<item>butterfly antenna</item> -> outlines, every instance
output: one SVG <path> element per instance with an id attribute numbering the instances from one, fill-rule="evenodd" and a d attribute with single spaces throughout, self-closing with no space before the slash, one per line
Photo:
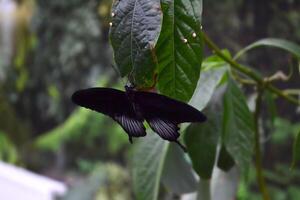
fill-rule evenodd
<path id="1" fill-rule="evenodd" d="M 187 152 L 187 148 L 177 140 L 173 141 L 180 146 L 184 152 Z"/>

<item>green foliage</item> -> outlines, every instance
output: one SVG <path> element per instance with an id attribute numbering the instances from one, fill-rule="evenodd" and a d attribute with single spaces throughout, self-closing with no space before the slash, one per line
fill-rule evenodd
<path id="1" fill-rule="evenodd" d="M 300 170 L 296 169 L 292 170 L 289 170 L 289 166 L 284 164 L 276 164 L 273 170 L 265 170 L 265 175 L 267 180 L 271 183 L 273 183 L 270 189 L 271 196 L 272 200 L 296 200 L 299 196 L 299 186 L 296 181 L 300 179 Z M 259 199 L 259 193 L 254 191 L 251 189 L 256 183 L 256 177 L 254 167 L 249 173 L 249 177 L 247 177 L 247 181 L 242 179 L 240 183 L 239 188 L 237 195 L 237 200 L 250 200 Z"/>
<path id="2" fill-rule="evenodd" d="M 34 48 L 26 57 L 25 61 L 28 78 L 25 89 L 20 93 L 16 93 L 16 104 L 20 107 L 25 108 L 22 112 L 28 116 L 31 124 L 39 124 L 39 126 L 35 126 L 35 135 L 48 129 L 62 122 L 67 118 L 73 108 L 70 99 L 72 92 L 79 88 L 87 87 L 93 84 L 98 80 L 100 73 L 104 74 L 110 63 L 110 58 L 106 52 L 108 41 L 103 42 L 103 37 L 102 31 L 105 31 L 99 18 L 97 10 L 97 5 L 101 0 L 84 1 L 82 0 L 58 1 L 60 0 L 46 1 L 36 0 L 36 5 L 30 25 L 30 32 L 34 37 L 31 42 Z M 37 114 L 32 114 L 31 111 L 35 113 L 43 113 L 42 117 Z"/>
<path id="3" fill-rule="evenodd" d="M 4 92 L 0 86 L 0 114 L 1 112 L 0 119 L 0 130 L 6 133 L 14 144 L 18 147 L 22 145 L 24 141 L 28 140 L 30 133 L 29 128 L 26 121 L 21 119 L 18 115 L 18 112 L 16 112 L 15 107 L 10 103 L 6 97 Z"/>
<path id="4" fill-rule="evenodd" d="M 272 200 L 293 200 L 299 197 L 299 183 L 300 173 L 297 167 L 299 160 L 300 139 L 298 115 L 291 112 L 295 109 L 280 101 L 281 97 L 297 105 L 298 88 L 290 90 L 282 90 L 276 87 L 289 88 L 294 80 L 293 87 L 298 87 L 299 73 L 288 77 L 291 81 L 284 84 L 273 84 L 274 79 L 263 76 L 265 69 L 277 71 L 277 61 L 286 62 L 287 59 L 276 54 L 257 56 L 253 53 L 240 64 L 236 61 L 251 50 L 261 47 L 275 47 L 290 53 L 299 60 L 300 56 L 300 46 L 284 39 L 268 38 L 257 41 L 242 49 L 232 58 L 228 50 L 222 51 L 205 37 L 207 31 L 222 46 L 232 50 L 237 50 L 245 43 L 255 40 L 256 30 L 251 28 L 256 26 L 274 33 L 274 27 L 258 26 L 256 5 L 245 1 L 226 0 L 221 4 L 217 1 L 205 1 L 208 6 L 205 15 L 205 32 L 201 30 L 202 0 L 140 0 L 114 1 L 112 12 L 109 11 L 108 0 L 94 0 L 90 1 L 76 0 L 62 1 L 58 0 L 48 1 L 36 0 L 37 9 L 31 23 L 31 28 L 26 27 L 21 35 L 16 34 L 16 46 L 13 67 L 7 68 L 7 74 L 0 74 L 0 90 L 0 148 L 0 158 L 11 163 L 24 159 L 30 168 L 46 171 L 54 166 L 46 164 L 46 169 L 37 168 L 31 160 L 48 160 L 48 150 L 51 156 L 55 153 L 58 168 L 68 171 L 76 165 L 84 173 L 94 171 L 86 180 L 67 195 L 66 199 L 128 199 L 149 200 L 180 198 L 182 194 L 198 191 L 198 199 L 208 193 L 214 166 L 226 171 L 236 164 L 242 177 L 250 169 L 246 180 L 242 179 L 237 199 L 259 199 L 257 187 L 266 189 L 262 182 L 256 183 L 256 172 L 252 164 L 254 120 L 259 126 L 255 132 L 261 151 L 256 145 L 256 169 L 267 179 Z M 110 65 L 110 56 L 107 52 L 106 32 L 108 28 L 109 20 L 111 20 L 110 40 L 113 47 L 115 61 L 122 77 L 127 75 L 129 80 L 137 85 L 138 89 L 155 86 L 158 92 L 186 102 L 207 114 L 209 120 L 203 124 L 184 124 L 180 127 L 188 153 L 183 153 L 176 144 L 166 142 L 150 131 L 147 137 L 140 139 L 133 150 L 131 167 L 133 176 L 133 191 L 136 196 L 131 195 L 127 168 L 109 164 L 94 168 L 99 159 L 114 159 L 123 165 L 127 164 L 124 154 L 127 153 L 128 138 L 120 126 L 107 117 L 85 109 L 77 109 L 71 113 L 73 106 L 70 102 L 70 94 L 77 89 L 93 85 Z M 300 18 L 297 9 L 299 4 L 295 2 L 269 1 L 265 4 L 271 5 L 272 12 L 265 12 L 267 20 L 278 28 L 271 37 L 277 37 L 283 33 L 283 37 L 297 42 L 300 36 L 297 30 Z M 248 108 L 245 96 L 257 96 L 257 89 L 262 90 L 264 103 L 260 112 L 253 121 L 253 115 Z M 289 162 L 291 155 L 284 148 L 291 146 L 293 138 L 293 171 L 287 164 L 279 165 L 273 156 L 281 157 L 279 163 Z M 43 152 L 42 159 L 27 152 L 33 142 Z M 212 51 L 214 55 L 204 58 L 203 41 Z M 283 16 L 289 19 L 289 23 L 274 20 Z M 266 170 L 257 161 L 260 153 Z M 281 113 L 286 114 L 290 119 L 278 118 Z M 101 86 L 116 87 L 105 82 Z M 282 7 L 289 7 L 289 11 L 283 11 Z M 98 13 L 105 21 L 101 22 Z M 110 82 L 116 81 L 110 76 Z M 202 181 L 196 181 L 199 175 Z M 258 174 L 258 180 L 264 179 Z M 268 66 L 261 70 L 260 66 Z"/>
<path id="5" fill-rule="evenodd" d="M 255 48 L 260 47 L 273 47 L 281 49 L 286 51 L 292 54 L 299 59 L 300 59 L 300 46 L 294 43 L 283 39 L 273 38 L 266 38 L 257 41 L 249 45 L 241 50 L 236 54 L 235 59 L 237 59 L 248 51 Z"/>
<path id="6" fill-rule="evenodd" d="M 114 50 L 114 57 L 122 77 L 130 73 L 129 77 L 137 86 L 144 87 L 151 86 L 153 83 L 153 77 L 155 69 L 155 64 L 152 58 L 152 52 L 153 48 L 156 44 L 159 34 L 161 28 L 162 14 L 160 7 L 160 0 L 129 0 L 127 1 L 114 1 L 112 9 L 113 16 L 112 21 L 112 25 L 110 31 L 110 38 L 112 46 Z"/>
<path id="7" fill-rule="evenodd" d="M 267 107 L 269 116 L 271 119 L 271 124 L 272 122 L 271 126 L 273 126 L 275 122 L 276 118 L 277 115 L 278 117 L 278 113 L 275 101 L 275 94 L 274 96 L 271 92 L 267 91 L 266 91 L 264 95 L 264 99 L 266 102 Z"/>
<path id="8" fill-rule="evenodd" d="M 178 194 L 176 195 L 194 192 L 197 190 L 197 181 L 194 172 L 193 168 L 187 160 L 182 150 L 177 144 L 171 143 L 169 148 L 165 159 L 164 168 L 162 174 L 162 182 L 165 186 L 166 190 L 173 194 Z"/>
<path id="9" fill-rule="evenodd" d="M 18 154 L 17 150 L 15 146 L 11 141 L 6 135 L 6 134 L 0 131 L 0 160 L 11 163 L 15 163 L 17 162 L 19 158 L 18 159 Z"/>
<path id="10" fill-rule="evenodd" d="M 201 25 L 202 5 L 202 1 L 194 0 L 189 0 L 185 1 L 179 0 L 162 0 L 162 8 L 164 15 L 163 20 L 163 24 L 159 39 L 156 47 L 156 51 L 158 66 L 158 88 L 162 94 L 184 101 L 188 101 L 192 96 L 197 85 L 200 73 L 202 58 L 202 47 L 203 47 L 201 35 Z"/>
<path id="11" fill-rule="evenodd" d="M 283 118 L 277 117 L 274 120 L 273 132 L 271 136 L 272 142 L 275 144 L 283 144 L 287 139 L 296 138 L 297 134 L 299 131 L 300 127 L 300 123 L 296 123 L 292 124 L 289 120 Z"/>
<path id="12" fill-rule="evenodd" d="M 292 168 L 294 168 L 295 167 L 298 162 L 299 164 L 300 158 L 300 130 L 296 137 L 293 147 L 293 155 Z"/>
<path id="13" fill-rule="evenodd" d="M 222 135 L 222 142 L 225 146 L 230 155 L 231 155 L 236 163 L 241 169 L 244 173 L 248 168 L 251 161 L 251 157 L 253 152 L 254 138 L 254 124 L 253 117 L 246 103 L 246 99 L 241 91 L 238 87 L 235 82 L 229 79 L 226 94 L 225 92 L 224 103 L 223 128 Z"/>
<path id="14" fill-rule="evenodd" d="M 197 172 L 201 179 L 210 179 L 212 175 L 213 168 L 215 163 L 217 148 L 218 141 L 221 134 L 221 121 L 220 116 L 215 115 L 209 112 L 208 117 L 208 122 L 201 124 L 193 124 L 188 127 L 186 131 L 184 139 L 187 146 L 187 150 L 192 161 L 194 170 Z"/>
<path id="15" fill-rule="evenodd" d="M 99 163 L 95 167 L 85 180 L 81 181 L 79 184 L 72 188 L 62 200 L 108 200 L 115 199 L 113 200 L 131 199 L 130 188 L 128 184 L 129 176 L 124 168 L 118 165 L 113 163 L 109 163 L 105 164 Z"/>
<path id="16" fill-rule="evenodd" d="M 64 145 L 70 143 L 79 142 L 83 145 L 89 147 L 98 145 L 95 141 L 98 139 L 105 141 L 105 145 L 109 153 L 115 154 L 128 144 L 128 137 L 120 126 L 115 123 L 110 119 L 103 115 L 84 108 L 77 108 L 65 121 L 57 127 L 45 133 L 36 139 L 35 143 L 37 147 L 43 150 L 49 151 L 56 152 Z M 54 99 L 59 95 L 55 87 L 50 87 L 49 92 Z M 108 79 L 103 77 L 99 83 L 99 85 L 108 85 Z"/>
<path id="17" fill-rule="evenodd" d="M 219 155 L 217 165 L 219 168 L 225 171 L 229 171 L 235 164 L 235 163 L 232 157 L 227 150 L 224 144 L 221 147 L 220 152 L 219 150 Z"/>
<path id="18" fill-rule="evenodd" d="M 62 124 L 56 128 L 48 132 L 37 138 L 36 143 L 37 147 L 41 149 L 50 151 L 57 152 L 62 145 L 74 141 L 80 141 L 84 144 L 89 145 L 90 144 L 97 145 L 93 142 L 97 138 L 106 138 L 108 151 L 111 153 L 116 153 L 129 142 L 126 134 L 124 132 L 119 126 L 108 119 L 104 116 L 94 112 L 81 108 L 82 109 L 75 110 L 73 114 Z"/>
<path id="19" fill-rule="evenodd" d="M 137 200 L 154 200 L 158 198 L 160 182 L 162 174 L 164 164 L 169 144 L 154 133 L 150 131 L 147 135 L 135 148 L 133 155 L 132 167 L 133 189 L 135 196 Z"/>
<path id="20" fill-rule="evenodd" d="M 228 68 L 228 64 L 225 63 L 222 59 L 217 56 L 213 55 L 208 57 L 203 61 L 202 66 L 202 71 L 201 76 L 197 84 L 197 87 L 194 93 L 192 99 L 188 103 L 192 105 L 199 110 L 200 110 L 204 109 L 211 99 L 212 95 L 213 95 L 215 90 L 225 76 L 224 75 L 226 71 Z M 227 51 L 223 51 L 226 55 L 230 56 L 229 52 Z"/>

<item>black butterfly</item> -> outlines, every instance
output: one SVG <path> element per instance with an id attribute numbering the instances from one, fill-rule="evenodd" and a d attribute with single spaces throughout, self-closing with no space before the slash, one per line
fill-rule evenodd
<path id="1" fill-rule="evenodd" d="M 125 86 L 125 92 L 110 88 L 90 88 L 77 91 L 72 95 L 72 99 L 75 104 L 91 109 L 109 116 L 121 125 L 129 137 L 129 140 L 132 144 L 132 137 L 141 137 L 146 135 L 146 131 L 143 122 L 146 120 L 154 132 L 164 139 L 170 141 L 175 142 L 181 146 L 185 151 L 185 147 L 179 143 L 178 138 L 180 134 L 178 133 L 179 129 L 178 124 L 185 122 L 204 122 L 206 119 L 205 115 L 191 106 L 187 104 L 156 93 L 139 91 L 134 90 L 134 88 L 129 86 Z"/>

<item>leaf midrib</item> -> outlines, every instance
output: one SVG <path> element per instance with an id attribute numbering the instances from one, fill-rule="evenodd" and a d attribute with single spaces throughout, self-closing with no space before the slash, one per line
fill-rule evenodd
<path id="1" fill-rule="evenodd" d="M 131 35 L 130 47 L 131 55 L 130 53 L 131 57 L 131 62 L 132 66 L 131 67 L 131 71 L 135 70 L 134 69 L 134 65 L 133 50 L 133 30 L 134 18 L 135 14 L 136 4 L 138 0 L 135 0 L 134 5 L 132 16 L 131 24 L 130 37 Z"/>

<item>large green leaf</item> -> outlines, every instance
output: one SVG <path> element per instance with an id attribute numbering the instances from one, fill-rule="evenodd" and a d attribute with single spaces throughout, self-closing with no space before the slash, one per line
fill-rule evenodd
<path id="1" fill-rule="evenodd" d="M 254 141 L 254 122 L 253 117 L 246 103 L 246 99 L 242 92 L 236 84 L 229 78 L 227 90 L 224 97 L 224 107 L 223 124 L 223 128 L 222 141 L 226 148 L 226 149 L 233 158 L 235 162 L 240 168 L 244 172 L 248 169 L 253 151 Z"/>
<path id="2" fill-rule="evenodd" d="M 171 191 L 174 194 L 179 194 L 190 193 L 196 191 L 197 187 L 197 181 L 192 167 L 187 161 L 184 157 L 184 153 L 180 147 L 176 144 L 172 142 L 169 146 L 168 152 L 166 158 L 163 172 L 162 177 L 162 181 L 167 189 Z"/>
<path id="3" fill-rule="evenodd" d="M 163 20 L 163 25 L 159 39 L 157 43 L 156 52 L 158 64 L 158 87 L 161 93 L 171 97 L 185 101 L 188 101 L 192 96 L 197 85 L 200 73 L 202 58 L 202 40 L 200 32 L 201 28 L 202 1 L 196 0 L 162 0 L 162 7 L 164 15 Z"/>
<path id="4" fill-rule="evenodd" d="M 146 137 L 141 140 L 139 144 L 135 148 L 133 154 L 132 170 L 133 176 L 133 188 L 135 196 L 135 199 L 140 200 L 156 200 L 158 196 L 160 181 L 163 169 L 165 157 L 166 157 L 167 151 L 169 145 L 166 141 L 161 139 L 159 136 L 152 132 L 150 132 Z"/>
<path id="5" fill-rule="evenodd" d="M 238 52 L 234 58 L 237 59 L 248 51 L 255 48 L 260 47 L 267 46 L 272 47 L 279 48 L 283 50 L 287 51 L 295 56 L 299 59 L 300 59 L 300 46 L 296 44 L 289 41 L 283 39 L 271 38 L 266 38 L 257 41 L 249 45 L 243 49 Z"/>
<path id="6" fill-rule="evenodd" d="M 208 121 L 204 123 L 196 123 L 192 124 L 188 127 L 184 136 L 185 142 L 187 146 L 187 150 L 191 158 L 193 165 L 194 169 L 202 179 L 210 179 L 212 174 L 216 156 L 216 151 L 219 137 L 221 133 L 221 123 L 220 116 L 210 113 L 208 116 Z"/>
<path id="7" fill-rule="evenodd" d="M 112 9 L 112 19 L 110 33 L 110 38 L 114 53 L 114 57 L 122 77 L 130 73 L 130 77 L 133 82 L 139 86 L 148 86 L 152 84 L 154 71 L 156 66 L 153 60 L 152 53 L 151 53 L 157 41 L 161 29 L 162 17 L 162 13 L 159 0 L 115 0 Z"/>
<path id="8" fill-rule="evenodd" d="M 293 148 L 293 156 L 292 167 L 293 169 L 296 165 L 298 161 L 299 163 L 300 159 L 300 130 L 295 140 Z"/>

